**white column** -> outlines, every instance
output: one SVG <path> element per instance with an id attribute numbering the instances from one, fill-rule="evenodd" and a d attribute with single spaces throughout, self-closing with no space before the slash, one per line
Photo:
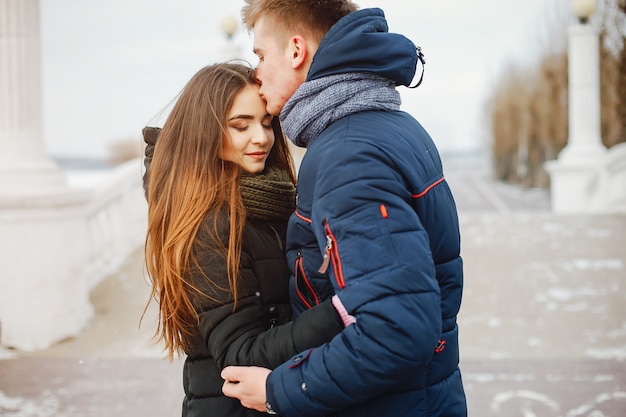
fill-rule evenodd
<path id="1" fill-rule="evenodd" d="M 562 213 L 579 213 L 592 211 L 590 201 L 594 186 L 593 181 L 604 162 L 606 150 L 602 143 L 600 117 L 600 74 L 599 51 L 599 31 L 593 24 L 580 22 L 569 28 L 569 60 L 568 99 L 569 111 L 568 144 L 559 155 L 557 160 L 548 162 L 546 166 L 551 178 L 551 193 L 552 211 Z"/>
<path id="2" fill-rule="evenodd" d="M 606 149 L 602 143 L 601 132 L 599 38 L 599 30 L 593 24 L 578 24 L 569 28 L 569 60 L 568 65 L 569 101 L 569 132 L 568 143 L 559 156 L 559 160 L 571 162 L 585 161 L 604 157 Z"/>
<path id="3" fill-rule="evenodd" d="M 46 155 L 42 137 L 41 66 L 39 12 L 39 0 L 0 0 L 0 196 L 7 193 L 31 193 L 41 190 L 64 186 L 64 175 L 55 163 Z"/>
<path id="4" fill-rule="evenodd" d="M 84 328 L 94 313 L 89 300 L 89 287 L 80 276 L 80 271 L 88 262 L 89 241 L 81 231 L 85 228 L 83 219 L 90 213 L 90 194 L 82 190 L 70 190 L 66 185 L 63 171 L 45 154 L 42 137 L 41 61 L 38 0 L 0 0 L 0 300 L 0 345 L 29 350 L 44 348 L 57 341 L 74 335 Z"/>

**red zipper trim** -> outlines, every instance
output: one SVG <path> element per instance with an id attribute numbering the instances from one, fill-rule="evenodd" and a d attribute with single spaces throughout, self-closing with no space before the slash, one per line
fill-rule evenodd
<path id="1" fill-rule="evenodd" d="M 308 279 L 304 270 L 302 258 L 301 257 L 296 260 L 296 267 L 295 271 L 300 272 L 305 283 L 309 289 L 312 295 L 315 300 L 315 305 L 319 305 L 319 300 Z M 296 286 L 296 291 L 299 297 L 308 308 L 312 308 L 312 306 L 306 299 L 302 294 L 299 289 L 297 282 L 297 275 L 293 277 L 296 279 L 295 288 Z"/>
<path id="2" fill-rule="evenodd" d="M 383 219 L 389 218 L 388 217 L 388 212 L 386 206 L 383 204 L 381 204 L 379 208 Z"/>
<path id="3" fill-rule="evenodd" d="M 417 199 L 422 197 L 425 195 L 433 188 L 444 181 L 445 181 L 445 177 L 442 177 L 442 178 L 438 180 L 434 183 L 432 184 L 428 187 L 422 192 L 418 194 L 414 194 L 413 193 L 412 198 Z"/>
<path id="4" fill-rule="evenodd" d="M 308 223 L 312 223 L 312 220 L 308 218 L 307 218 L 300 214 L 298 210 L 296 208 L 295 213 L 295 215 L 302 220 Z"/>
<path id="5" fill-rule="evenodd" d="M 335 278 L 340 289 L 345 288 L 345 281 L 342 270 L 340 257 L 338 251 L 336 238 L 332 232 L 328 223 L 325 224 L 325 230 L 328 236 L 330 236 L 332 243 L 332 247 L 330 251 L 331 260 L 333 264 L 333 269 L 335 274 Z"/>

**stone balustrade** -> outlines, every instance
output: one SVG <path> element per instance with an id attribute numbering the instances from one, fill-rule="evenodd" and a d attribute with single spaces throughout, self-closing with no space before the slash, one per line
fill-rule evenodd
<path id="1" fill-rule="evenodd" d="M 141 247 L 145 239 L 147 206 L 141 185 L 142 166 L 139 158 L 115 168 L 92 188 L 78 188 L 52 189 L 48 192 L 0 194 L 0 345 L 26 351 L 41 349 L 79 333 L 88 325 L 94 314 L 89 295 L 94 287 L 113 272 L 131 254 Z"/>
<path id="2" fill-rule="evenodd" d="M 603 214 L 626 213 L 626 143 L 621 143 L 609 149 L 602 163 L 598 168 L 587 189 L 589 194 L 590 206 L 590 212 L 594 213 Z"/>

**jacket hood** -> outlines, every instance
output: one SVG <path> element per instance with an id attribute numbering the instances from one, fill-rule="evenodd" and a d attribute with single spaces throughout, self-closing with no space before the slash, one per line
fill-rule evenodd
<path id="1" fill-rule="evenodd" d="M 322 40 L 314 57 L 306 81 L 314 80 L 322 77 L 350 72 L 368 72 L 380 75 L 393 81 L 398 85 L 410 86 L 415 74 L 418 58 L 416 47 L 412 41 L 402 35 L 388 32 L 388 26 L 383 11 L 378 8 L 371 8 L 356 11 L 346 16 L 333 25 Z"/>

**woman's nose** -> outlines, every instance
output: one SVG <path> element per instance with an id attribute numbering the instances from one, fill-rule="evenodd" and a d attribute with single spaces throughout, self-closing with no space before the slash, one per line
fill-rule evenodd
<path id="1" fill-rule="evenodd" d="M 268 133 L 266 129 L 260 124 L 255 128 L 254 133 L 252 138 L 252 142 L 256 144 L 264 144 L 268 142 L 269 140 Z"/>

